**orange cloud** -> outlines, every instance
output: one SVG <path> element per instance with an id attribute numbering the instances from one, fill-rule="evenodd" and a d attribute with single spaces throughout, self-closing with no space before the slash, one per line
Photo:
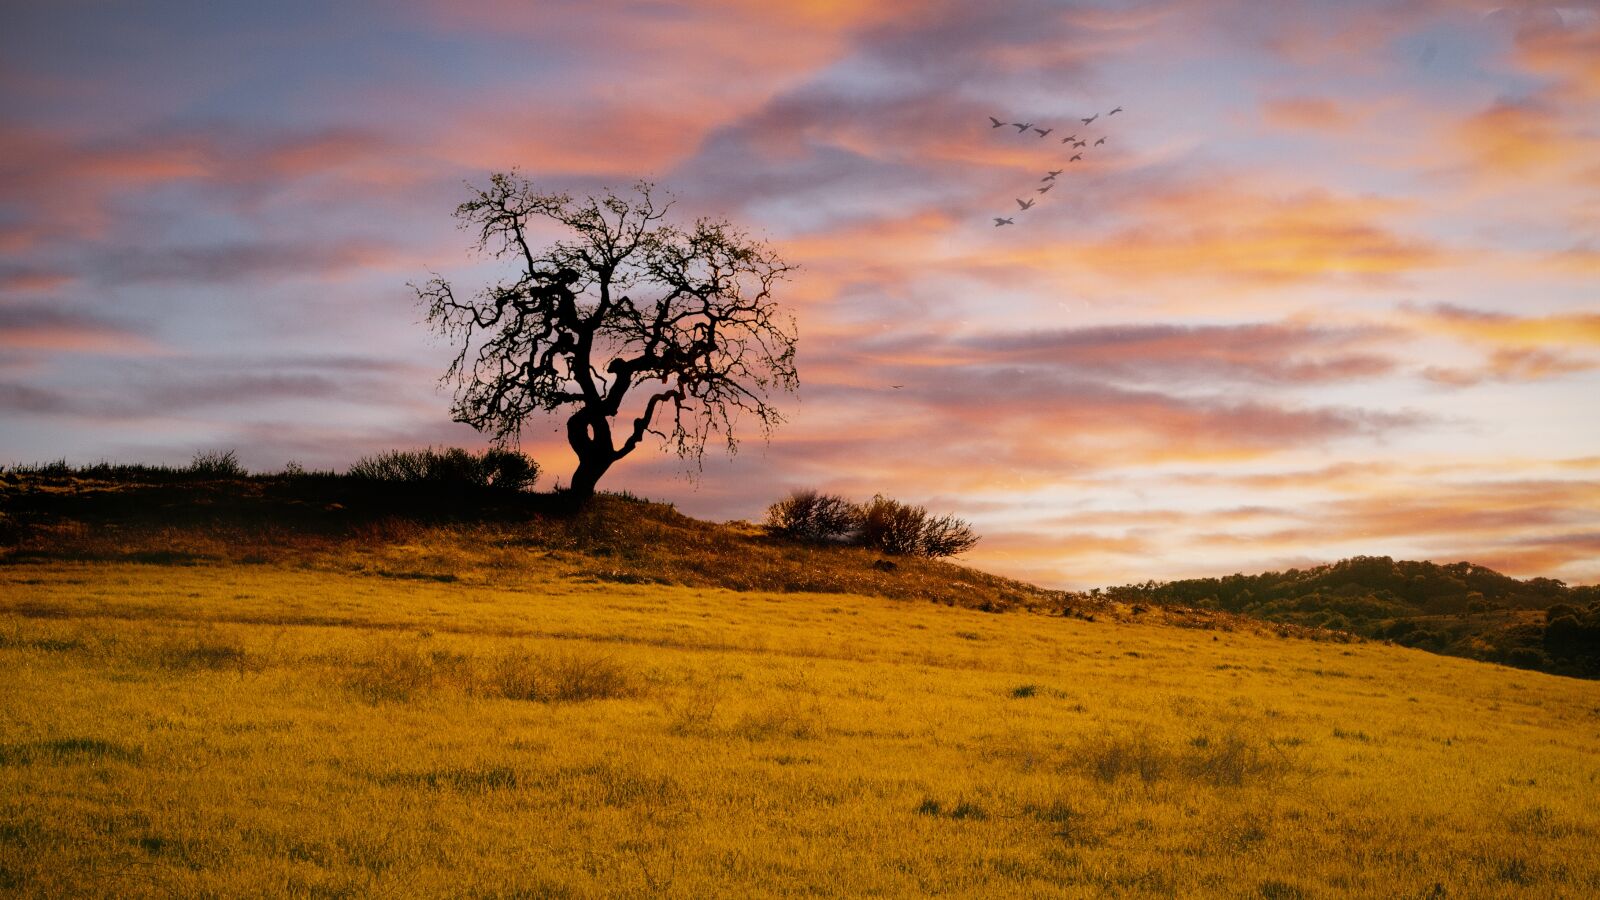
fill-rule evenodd
<path id="1" fill-rule="evenodd" d="M 914 212 L 903 217 L 838 224 L 832 227 L 787 238 L 780 242 L 782 251 L 790 258 L 808 261 L 800 284 L 813 273 L 826 273 L 832 279 L 859 279 L 874 272 L 863 267 L 876 267 L 880 273 L 892 267 L 903 267 L 909 271 L 938 257 L 946 232 L 958 222 L 951 214 L 939 210 L 928 209 Z"/>
<path id="2" fill-rule="evenodd" d="M 1271 457 L 1293 449 L 1416 426 L 1418 417 L 1338 408 L 1300 408 L 1266 403 L 1184 398 L 1151 391 L 1133 391 L 1085 381 L 1062 380 L 1019 370 L 960 368 L 949 371 L 905 372 L 905 388 L 895 393 L 902 410 L 894 423 L 868 419 L 856 427 L 831 429 L 828 436 L 842 449 L 836 467 L 880 468 L 897 482 L 921 471 L 925 483 L 960 485 L 963 489 L 1016 487 L 1078 473 L 1151 464 L 1234 462 Z M 942 446 L 938 460 L 929 460 L 921 448 Z"/>
<path id="3" fill-rule="evenodd" d="M 1400 490 L 1397 484 L 1369 485 L 1365 495 L 1314 504 L 1305 510 L 1302 525 L 1252 537 L 1266 545 L 1301 546 L 1352 540 L 1379 540 L 1425 536 L 1431 542 L 1478 543 L 1485 535 L 1517 540 L 1542 531 L 1555 536 L 1593 525 L 1593 510 L 1600 509 L 1600 482 L 1572 480 L 1524 480 L 1459 484 L 1435 483 L 1424 490 Z M 1233 540 L 1225 534 L 1218 539 Z"/>
<path id="4" fill-rule="evenodd" d="M 1303 281 L 1393 276 L 1442 265 L 1450 254 L 1425 239 L 1403 237 L 1385 224 L 1385 218 L 1404 208 L 1397 201 L 1374 197 L 1344 197 L 1316 189 L 1286 196 L 1267 196 L 1239 189 L 1202 187 L 1181 189 L 1153 197 L 1144 205 L 1145 223 L 1079 249 L 1080 261 L 1135 278 L 1200 276 L 1269 286 Z"/>
<path id="5" fill-rule="evenodd" d="M 1600 578 L 1600 567 L 1595 561 L 1600 558 L 1600 532 L 1525 539 L 1508 544 L 1489 544 L 1466 550 L 1457 555 L 1498 571 L 1529 577 L 1534 576 L 1548 577 L 1552 573 L 1559 574 L 1576 583 L 1593 583 Z"/>
<path id="6" fill-rule="evenodd" d="M 1409 317 L 1414 327 L 1427 331 L 1484 343 L 1523 348 L 1555 347 L 1600 348 L 1600 313 L 1567 313 L 1533 317 L 1518 316 L 1507 313 L 1479 311 L 1448 305 L 1440 305 L 1421 311 L 1413 310 Z"/>
<path id="7" fill-rule="evenodd" d="M 1205 473 L 1191 473 L 1173 476 L 1173 480 L 1181 484 L 1198 486 L 1220 486 L 1247 491 L 1316 490 L 1343 492 L 1358 492 L 1368 488 L 1376 482 L 1401 470 L 1394 463 L 1365 461 L 1338 463 L 1315 469 L 1300 469 L 1278 472 L 1231 473 L 1227 472 Z"/>
<path id="8" fill-rule="evenodd" d="M 508 115 L 502 110 L 482 110 L 463 122 L 431 150 L 433 154 L 470 170 L 496 171 L 517 167 L 539 174 L 591 175 L 630 178 L 649 173 L 662 173 L 692 153 L 708 129 L 722 120 L 723 113 L 705 108 L 664 108 L 652 103 L 615 103 L 593 104 L 585 103 L 558 109 L 546 108 L 537 115 Z"/>
<path id="9" fill-rule="evenodd" d="M 1568 479 L 1525 479 L 1498 481 L 1452 482 L 1435 480 L 1428 489 L 1403 495 L 1396 489 L 1403 486 L 1395 481 L 1367 485 L 1360 495 L 1321 504 L 1310 520 L 1324 524 L 1328 530 L 1363 536 L 1388 536 L 1472 532 L 1518 532 L 1527 527 L 1580 523 L 1600 507 L 1600 481 Z"/>
<path id="10" fill-rule="evenodd" d="M 1564 165 L 1570 161 L 1592 159 L 1593 142 L 1571 133 L 1563 117 L 1555 110 L 1532 101 L 1499 103 L 1465 120 L 1457 129 L 1457 137 L 1481 173 L 1495 173 L 1504 178 Z"/>
<path id="11" fill-rule="evenodd" d="M 1270 99 L 1262 103 L 1261 114 L 1264 121 L 1276 127 L 1295 130 L 1322 131 L 1338 131 L 1351 124 L 1353 117 L 1345 108 L 1335 101 L 1324 97 L 1309 97 L 1302 96 Z"/>

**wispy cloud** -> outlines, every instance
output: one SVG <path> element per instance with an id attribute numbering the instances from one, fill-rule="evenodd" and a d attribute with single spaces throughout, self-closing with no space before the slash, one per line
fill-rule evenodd
<path id="1" fill-rule="evenodd" d="M 1380 326 L 1323 326 L 1301 323 L 1253 323 L 1240 325 L 1131 325 L 1033 331 L 982 336 L 961 341 L 960 346 L 984 353 L 991 361 L 1013 360 L 1097 373 L 1104 377 L 1151 383 L 1193 383 L 1193 379 L 1298 384 L 1342 381 L 1377 377 L 1394 371 L 1398 362 L 1387 352 L 1402 335 L 1394 329 Z"/>
<path id="2" fill-rule="evenodd" d="M 1600 347 L 1600 313 L 1580 312 L 1530 316 L 1495 310 L 1474 309 L 1448 304 L 1440 304 L 1429 308 L 1412 310 L 1412 319 L 1418 326 L 1452 336 L 1485 343 L 1523 347 L 1560 347 L 1591 348 Z"/>
<path id="3" fill-rule="evenodd" d="M 1326 97 L 1303 96 L 1269 98 L 1261 104 L 1262 119 L 1268 124 L 1279 128 L 1314 131 L 1341 131 L 1353 124 L 1355 120 L 1353 113 L 1338 102 Z"/>

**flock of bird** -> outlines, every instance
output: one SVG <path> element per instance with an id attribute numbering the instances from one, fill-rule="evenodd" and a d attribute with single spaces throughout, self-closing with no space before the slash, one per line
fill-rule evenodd
<path id="1" fill-rule="evenodd" d="M 1034 122 L 1005 122 L 990 115 L 991 129 L 999 129 L 1008 126 L 1016 128 L 1018 136 L 1027 134 L 1030 130 L 1038 135 L 1039 140 L 1048 139 L 1057 127 L 1038 127 Z M 1060 143 L 1067 146 L 1066 150 L 1077 150 L 1104 145 L 1107 139 L 1102 135 L 1091 144 L 1086 138 L 1082 139 L 1075 133 L 1060 139 Z M 1041 197 L 1055 187 L 1057 177 L 1065 171 L 1065 165 L 1062 169 L 1048 170 L 1041 180 L 1044 186 L 1033 188 Z M 1021 212 L 1032 208 L 1039 198 L 1018 199 L 1015 200 Z M 994 217 L 994 227 L 1014 224 L 1014 213 L 1012 217 Z M 1100 112 L 1079 120 L 1086 129 L 1101 117 Z M 1065 162 L 1069 164 L 1083 159 L 1082 152 L 1076 152 Z M 1105 114 L 1108 118 L 1123 111 L 1123 107 L 1118 106 Z"/>

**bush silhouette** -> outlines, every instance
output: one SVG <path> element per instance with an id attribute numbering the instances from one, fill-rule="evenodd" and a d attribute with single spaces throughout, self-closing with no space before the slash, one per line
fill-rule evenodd
<path id="1" fill-rule="evenodd" d="M 979 540 L 968 523 L 952 516 L 933 517 L 924 507 L 911 505 L 878 495 L 862 508 L 859 544 L 892 555 L 910 555 L 937 558 L 955 555 L 969 549 Z"/>
<path id="2" fill-rule="evenodd" d="M 487 486 L 510 491 L 530 490 L 536 482 L 539 472 L 539 466 L 530 456 L 517 452 L 495 448 L 485 452 L 480 461 Z"/>
<path id="3" fill-rule="evenodd" d="M 209 477 L 226 478 L 246 476 L 247 472 L 239 462 L 235 450 L 219 451 L 197 451 L 193 457 L 187 471 L 193 474 Z"/>
<path id="4" fill-rule="evenodd" d="M 824 494 L 814 490 L 798 490 L 768 507 L 765 522 L 769 529 L 792 539 L 816 542 L 839 542 L 851 539 L 861 526 L 861 509 L 855 504 L 838 495 Z"/>
<path id="5" fill-rule="evenodd" d="M 800 490 L 771 505 L 767 511 L 765 525 L 774 532 L 793 539 L 817 542 L 848 541 L 886 554 L 940 558 L 956 555 L 973 547 L 979 539 L 967 522 L 953 516 L 932 516 L 925 507 L 905 504 L 879 494 L 866 504 L 855 504 L 838 495 L 822 494 L 814 490 Z M 892 571 L 892 564 L 878 568 Z"/>

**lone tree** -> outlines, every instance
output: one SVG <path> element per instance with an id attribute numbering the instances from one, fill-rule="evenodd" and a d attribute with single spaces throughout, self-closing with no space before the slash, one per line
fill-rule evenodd
<path id="1" fill-rule="evenodd" d="M 428 324 L 460 348 L 442 380 L 456 384 L 452 418 L 492 435 L 497 446 L 516 446 L 528 418 L 569 409 L 564 430 L 579 461 L 569 489 L 577 502 L 587 500 L 606 471 L 652 433 L 697 467 L 712 436 L 721 434 L 731 454 L 738 449 L 734 423 L 742 416 L 754 417 L 765 438 L 783 419 L 769 397 L 797 387 L 794 320 L 779 313 L 770 292 L 791 269 L 771 249 L 721 221 L 701 219 L 685 230 L 664 221 L 672 202 L 657 203 L 650 183 L 638 182 L 630 196 L 573 197 L 535 191 L 531 183 L 513 173 L 492 175 L 488 189 L 477 189 L 454 213 L 461 226 L 476 233 L 476 249 L 516 263 L 516 273 L 464 300 L 439 276 L 414 289 L 428 310 Z M 535 247 L 553 229 L 560 237 Z"/>

